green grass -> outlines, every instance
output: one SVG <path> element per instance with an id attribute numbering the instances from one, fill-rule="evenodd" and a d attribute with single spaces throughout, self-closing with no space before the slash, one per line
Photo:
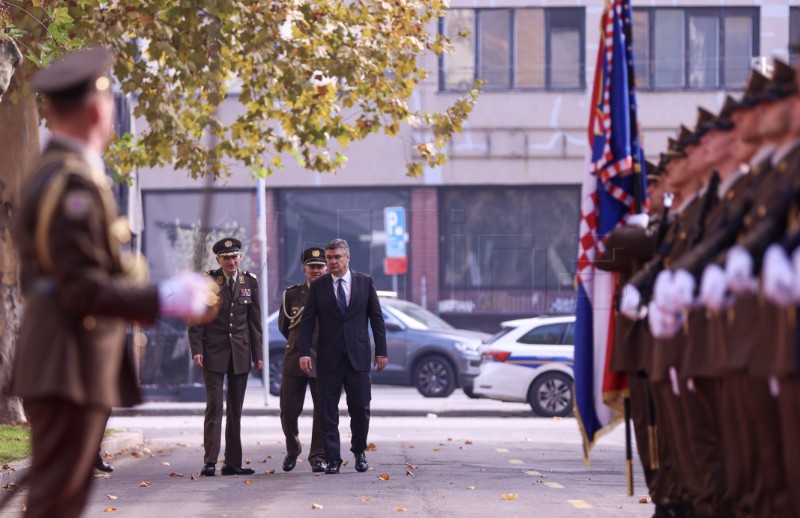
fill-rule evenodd
<path id="1" fill-rule="evenodd" d="M 119 429 L 109 428 L 104 431 L 104 437 L 109 437 L 114 435 L 125 431 L 126 430 Z"/>
<path id="2" fill-rule="evenodd" d="M 0 425 L 0 464 L 4 464 L 13 461 L 19 460 L 30 456 L 30 430 L 28 426 L 12 425 Z"/>

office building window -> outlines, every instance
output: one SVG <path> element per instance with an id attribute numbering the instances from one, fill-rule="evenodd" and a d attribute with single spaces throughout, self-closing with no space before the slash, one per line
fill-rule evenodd
<path id="1" fill-rule="evenodd" d="M 578 186 L 491 187 L 453 187 L 441 188 L 439 196 L 440 218 L 440 279 L 442 289 L 562 289 L 571 292 L 575 265 L 580 192 Z"/>
<path id="2" fill-rule="evenodd" d="M 800 53 L 791 50 L 791 44 L 800 40 L 800 7 L 790 7 L 789 44 L 790 42 L 790 57 L 793 62 L 798 59 L 800 59 Z"/>
<path id="3" fill-rule="evenodd" d="M 689 89 L 693 90 L 738 89 L 744 86 L 750 70 L 752 57 L 758 55 L 758 8 L 727 8 L 643 8 L 634 10 L 634 26 L 633 31 L 637 81 L 638 87 L 646 89 Z"/>
<path id="4" fill-rule="evenodd" d="M 470 87 L 475 79 L 482 79 L 486 90 L 536 89 L 541 90 L 579 90 L 585 88 L 585 13 L 583 8 L 519 8 L 515 9 L 451 9 L 440 24 L 440 30 L 452 41 L 455 51 L 440 58 L 440 90 L 464 90 Z"/>

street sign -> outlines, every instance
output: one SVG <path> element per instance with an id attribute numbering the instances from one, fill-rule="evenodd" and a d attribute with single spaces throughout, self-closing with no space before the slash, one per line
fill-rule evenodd
<path id="1" fill-rule="evenodd" d="M 384 216 L 386 239 L 386 257 L 384 263 L 384 270 L 387 275 L 401 275 L 407 273 L 407 260 L 405 240 L 406 231 L 405 228 L 405 209 L 402 207 L 388 207 L 384 209 Z"/>
<path id="2" fill-rule="evenodd" d="M 393 258 L 406 257 L 405 233 L 405 209 L 402 207 L 386 207 L 384 210 L 384 215 L 386 238 L 386 257 Z"/>

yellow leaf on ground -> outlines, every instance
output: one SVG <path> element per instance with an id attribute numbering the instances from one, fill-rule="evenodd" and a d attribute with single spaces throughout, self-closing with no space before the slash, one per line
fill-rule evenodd
<path id="1" fill-rule="evenodd" d="M 149 487 L 153 484 L 151 482 L 143 481 L 139 483 L 139 487 L 143 487 L 144 488 Z"/>
<path id="2" fill-rule="evenodd" d="M 505 494 L 507 493 L 502 493 L 501 495 L 501 499 L 506 500 L 516 500 L 519 496 L 515 493 L 511 493 Z"/>
<path id="3" fill-rule="evenodd" d="M 377 449 L 377 445 L 376 447 L 375 443 L 369 443 L 367 446 L 366 451 L 376 451 Z"/>
<path id="4" fill-rule="evenodd" d="M 111 512 L 116 512 L 117 509 L 113 507 L 109 507 L 105 508 L 104 512 L 108 513 Z"/>
<path id="5" fill-rule="evenodd" d="M 646 504 L 651 503 L 651 499 L 648 495 L 648 497 L 644 497 L 639 499 L 639 503 L 644 504 Z"/>
<path id="6" fill-rule="evenodd" d="M 382 474 L 377 476 L 378 479 L 385 481 L 390 479 L 390 475 L 388 473 L 384 473 Z"/>
<path id="7" fill-rule="evenodd" d="M 437 452 L 441 451 L 441 448 L 437 448 L 439 447 L 433 449 L 434 452 Z"/>
<path id="8" fill-rule="evenodd" d="M 252 463 L 251 459 L 245 459 L 245 465 L 248 465 Z"/>
<path id="9" fill-rule="evenodd" d="M 394 508 L 396 512 L 407 512 L 407 509 L 403 507 L 397 506 Z"/>
<path id="10" fill-rule="evenodd" d="M 312 510 L 319 510 L 323 509 L 323 506 L 321 505 L 316 503 L 312 503 L 312 507 L 311 505 Z"/>
<path id="11" fill-rule="evenodd" d="M 344 462 L 343 460 L 342 466 L 347 466 L 349 463 L 349 461 L 345 460 Z"/>
<path id="12" fill-rule="evenodd" d="M 171 477 L 184 477 L 184 473 L 172 472 L 168 475 Z"/>
<path id="13" fill-rule="evenodd" d="M 112 495 L 107 495 L 107 498 L 110 500 L 115 500 L 119 498 L 118 496 Z"/>
<path id="14" fill-rule="evenodd" d="M 408 447 L 406 448 L 410 449 L 415 448 L 415 446 L 410 444 L 406 446 Z"/>
<path id="15" fill-rule="evenodd" d="M 414 464 L 408 463 L 406 464 L 407 468 L 412 469 L 417 469 L 418 466 Z"/>
<path id="16" fill-rule="evenodd" d="M 360 500 L 363 502 L 367 502 L 371 500 L 371 496 L 364 496 L 363 498 L 362 496 Z"/>
<path id="17" fill-rule="evenodd" d="M 276 470 L 274 469 L 270 469 L 272 470 L 267 470 L 265 473 L 269 475 L 271 475 L 275 474 Z"/>
<path id="18" fill-rule="evenodd" d="M 244 483 L 247 485 L 252 485 L 254 484 L 253 480 L 248 480 Z"/>
<path id="19" fill-rule="evenodd" d="M 413 477 L 414 477 L 414 473 L 412 471 L 408 470 L 406 470 L 406 476 Z"/>

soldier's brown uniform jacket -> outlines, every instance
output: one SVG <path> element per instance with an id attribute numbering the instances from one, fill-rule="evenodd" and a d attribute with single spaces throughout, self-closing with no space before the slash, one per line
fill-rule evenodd
<path id="1" fill-rule="evenodd" d="M 251 363 L 263 360 L 262 341 L 262 330 L 260 300 L 258 282 L 254 274 L 244 271 L 238 273 L 233 296 L 225 284 L 225 276 L 222 268 L 207 272 L 219 286 L 219 311 L 215 318 L 207 324 L 190 326 L 188 332 L 192 357 L 198 354 L 203 354 L 203 368 L 211 372 L 227 373 L 229 364 L 232 360 L 234 374 L 242 374 L 251 371 Z"/>
<path id="2" fill-rule="evenodd" d="M 133 369 L 125 350 L 126 327 L 129 320 L 153 320 L 159 311 L 157 286 L 145 286 L 132 274 L 131 267 L 120 252 L 120 243 L 126 239 L 127 224 L 118 218 L 109 180 L 103 170 L 95 170 L 81 154 L 51 141 L 37 167 L 37 171 L 24 185 L 14 234 L 20 257 L 22 290 L 25 302 L 12 384 L 12 393 L 27 400 L 55 397 L 68 400 L 75 404 L 109 409 L 113 406 L 137 404 L 140 400 Z"/>
<path id="3" fill-rule="evenodd" d="M 299 335 L 299 326 L 308 292 L 308 283 L 303 283 L 287 288 L 284 293 L 282 303 L 278 317 L 278 323 L 280 331 L 287 341 L 282 372 L 282 376 L 295 376 L 306 377 L 305 373 L 300 369 L 299 362 L 301 355 L 298 345 Z M 312 368 L 309 377 L 316 377 L 316 363 L 317 345 L 319 333 L 317 328 L 312 337 L 311 360 Z"/>

